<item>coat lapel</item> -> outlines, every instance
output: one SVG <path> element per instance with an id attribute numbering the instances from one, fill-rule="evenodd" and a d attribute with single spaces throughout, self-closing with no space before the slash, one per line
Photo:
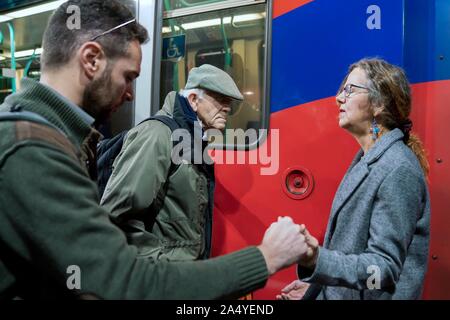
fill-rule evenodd
<path id="1" fill-rule="evenodd" d="M 364 155 L 362 150 L 359 151 L 355 157 L 349 169 L 343 179 L 336 193 L 333 203 L 324 243 L 324 245 L 328 245 L 330 241 L 335 228 L 336 221 L 339 213 L 344 205 L 351 196 L 368 175 L 369 173 L 369 166 L 378 160 L 394 143 L 403 138 L 403 134 L 399 129 L 395 129 L 382 136 L 378 142 L 371 148 L 363 158 L 361 157 Z"/>
<path id="2" fill-rule="evenodd" d="M 358 160 L 361 158 L 362 152 L 358 153 L 356 157 L 344 178 L 341 183 L 334 199 L 331 212 L 330 221 L 326 235 L 325 244 L 328 244 L 329 240 L 330 240 L 335 228 L 335 225 L 338 214 L 342 207 L 345 203 L 367 176 L 369 173 L 368 165 L 364 162 Z"/>

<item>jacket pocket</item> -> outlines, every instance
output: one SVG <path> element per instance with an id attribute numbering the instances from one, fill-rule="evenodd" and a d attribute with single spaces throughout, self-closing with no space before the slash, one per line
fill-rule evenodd
<path id="1" fill-rule="evenodd" d="M 163 247 L 162 241 L 155 235 L 145 229 L 145 225 L 142 221 L 138 220 L 128 220 L 126 223 L 126 228 L 124 228 L 128 243 L 137 247 L 138 251 L 139 258 L 148 258 L 152 257 L 157 259 L 160 254 Z"/>

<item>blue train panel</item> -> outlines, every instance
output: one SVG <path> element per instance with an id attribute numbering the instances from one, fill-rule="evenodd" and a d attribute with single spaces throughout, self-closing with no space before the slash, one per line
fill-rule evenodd
<path id="1" fill-rule="evenodd" d="M 445 80 L 450 79 L 450 11 L 450 0 L 436 0 L 436 54 L 434 58 L 436 62 L 436 72 L 435 76 L 436 80 Z"/>
<path id="2" fill-rule="evenodd" d="M 340 1 L 332 0 L 316 0 L 279 17 L 273 20 L 272 67 L 272 80 L 271 113 L 290 107 L 335 95 L 338 88 L 350 64 L 366 56 L 376 56 L 386 59 L 395 64 L 402 64 L 403 30 L 403 0 L 345 0 Z M 379 11 L 369 11 L 375 3 Z"/>

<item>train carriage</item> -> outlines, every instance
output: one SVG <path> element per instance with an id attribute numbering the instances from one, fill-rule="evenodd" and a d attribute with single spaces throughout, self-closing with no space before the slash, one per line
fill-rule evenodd
<path id="1" fill-rule="evenodd" d="M 450 121 L 450 0 L 160 0 L 124 0 L 135 11 L 140 22 L 150 30 L 151 41 L 143 47 L 144 56 L 141 76 L 136 82 L 136 98 L 134 103 L 120 111 L 105 130 L 106 136 L 130 127 L 159 110 L 165 96 L 169 91 L 183 89 L 190 68 L 206 63 L 213 64 L 232 75 L 246 100 L 233 106 L 224 137 L 211 137 L 213 149 L 210 154 L 216 161 L 217 184 L 214 203 L 213 256 L 219 255 L 258 243 L 267 227 L 281 215 L 290 215 L 297 223 L 304 223 L 322 242 L 335 191 L 359 146 L 352 137 L 338 127 L 335 96 L 349 65 L 365 57 L 380 57 L 405 69 L 413 90 L 413 130 L 424 142 L 430 164 L 429 183 L 432 205 L 431 240 L 428 270 L 423 299 L 450 299 L 450 253 L 446 246 L 449 242 L 450 149 L 445 128 Z M 10 4 L 0 6 L 0 31 L 4 36 L 0 63 L 5 72 L 1 82 L 3 96 L 14 90 L 22 76 L 39 77 L 39 55 L 40 41 L 50 10 L 5 21 L 17 8 Z M 246 298 L 273 300 L 282 288 L 296 278 L 295 268 L 291 267 L 270 278 L 265 288 Z M 14 43 L 18 53 L 31 49 L 32 53 L 15 59 L 10 45 Z M 16 1 L 16 6 L 35 6 L 43 1 Z M 247 134 L 244 140 L 236 138 L 236 129 Z M 17 79 L 8 76 L 8 70 L 14 70 Z M 11 27 L 17 30 L 14 38 Z"/>

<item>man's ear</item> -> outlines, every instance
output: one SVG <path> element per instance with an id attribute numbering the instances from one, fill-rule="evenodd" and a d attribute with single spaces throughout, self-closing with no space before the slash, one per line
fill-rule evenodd
<path id="1" fill-rule="evenodd" d="M 79 50 L 79 57 L 80 65 L 85 74 L 88 78 L 92 80 L 97 72 L 101 71 L 105 66 L 106 58 L 104 52 L 102 48 L 98 43 L 94 42 L 85 42 Z"/>
<path id="2" fill-rule="evenodd" d="M 188 98 L 187 98 L 190 104 L 190 105 L 194 112 L 197 112 L 198 108 L 198 95 L 196 93 L 192 93 L 190 94 L 189 94 Z"/>

